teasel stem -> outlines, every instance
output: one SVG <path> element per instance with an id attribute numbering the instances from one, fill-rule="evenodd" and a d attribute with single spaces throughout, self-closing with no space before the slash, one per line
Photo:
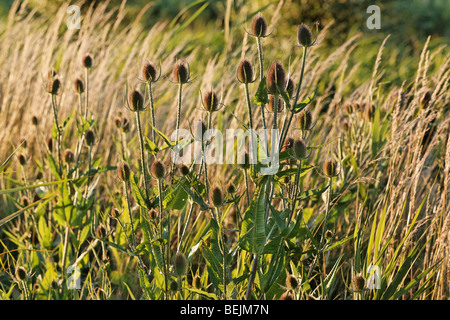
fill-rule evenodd
<path id="1" fill-rule="evenodd" d="M 223 293 L 225 301 L 227 298 L 227 279 L 226 275 L 227 267 L 226 269 L 227 264 L 226 259 L 227 261 L 227 249 L 225 236 L 225 232 L 223 231 L 222 232 L 222 237 L 223 257 L 223 272 L 222 276 L 223 284 Z M 222 219 L 220 217 L 220 214 L 218 209 L 217 207 L 217 212 L 216 214 L 218 219 Z M 223 230 L 223 226 L 222 225 L 222 230 Z"/>
<path id="2" fill-rule="evenodd" d="M 178 102 L 177 109 L 176 128 L 176 139 L 175 143 L 178 144 L 179 136 L 179 130 L 181 118 L 181 111 L 182 93 L 182 87 L 183 83 L 179 83 L 178 86 Z M 173 176 L 174 168 L 175 168 L 175 164 L 173 162 L 171 170 L 171 176 Z"/>
<path id="3" fill-rule="evenodd" d="M 256 41 L 258 50 L 260 73 L 260 82 L 263 82 L 264 80 L 263 54 L 262 49 L 261 43 L 261 39 L 260 37 L 256 37 Z M 264 111 L 265 105 L 261 103 L 261 114 L 263 126 L 265 134 L 266 147 L 266 151 L 267 157 L 269 154 L 268 144 L 267 127 L 265 117 L 265 109 Z"/>
<path id="4" fill-rule="evenodd" d="M 307 51 L 307 47 L 303 47 L 303 54 L 301 72 L 299 82 L 297 89 L 296 95 L 294 101 L 293 106 L 294 108 L 297 103 L 299 98 L 300 91 L 300 87 L 301 89 L 304 74 L 305 64 Z M 287 124 L 285 120 L 285 122 L 283 125 L 283 130 L 281 134 L 280 142 L 279 147 L 280 152 L 285 140 L 287 136 L 288 131 L 294 116 L 295 115 L 292 111 Z"/>
<path id="5" fill-rule="evenodd" d="M 247 83 L 244 83 L 246 98 L 247 105 L 248 109 L 249 117 L 249 127 L 252 132 L 254 128 L 253 125 L 253 119 L 251 102 L 249 94 L 249 90 L 248 85 Z M 252 151 L 253 151 L 252 147 L 254 144 L 253 134 L 251 132 L 250 139 L 251 147 Z M 250 150 L 249 153 L 250 155 Z"/>
<path id="6" fill-rule="evenodd" d="M 168 282 L 168 275 L 169 277 L 168 268 L 169 259 L 170 241 L 170 220 L 168 215 L 168 234 L 169 240 L 167 245 L 168 247 L 166 251 L 167 255 L 167 260 L 164 255 L 165 254 L 162 255 L 163 259 L 164 268 L 165 288 L 165 297 L 167 300 L 168 296 L 168 289 L 169 291 Z M 163 199 L 162 180 L 158 178 L 158 195 L 159 199 L 160 215 L 160 236 L 162 239 L 163 235 L 163 202 L 162 197 Z"/>
<path id="7" fill-rule="evenodd" d="M 252 268 L 245 296 L 246 301 L 247 300 L 249 300 L 251 296 L 251 291 L 253 287 L 257 269 L 259 257 L 257 254 L 254 254 L 254 259 L 252 264 Z"/>
<path id="8" fill-rule="evenodd" d="M 247 202 L 247 206 L 250 206 L 250 202 L 249 187 L 248 174 L 247 169 L 244 169 L 244 177 L 246 189 L 246 196 Z"/>
<path id="9" fill-rule="evenodd" d="M 55 123 L 57 130 L 58 151 L 59 171 L 60 175 L 62 173 L 62 169 L 61 150 L 61 132 L 59 126 L 58 118 L 57 114 L 57 110 L 55 98 L 56 96 L 52 94 L 51 95 L 51 99 L 53 111 L 54 113 Z"/>
<path id="10" fill-rule="evenodd" d="M 86 100 L 85 107 L 84 118 L 87 119 L 88 113 L 88 105 L 89 99 L 88 101 L 89 87 L 89 68 L 85 68 L 85 74 L 86 90 L 85 89 L 86 95 Z"/>
<path id="11" fill-rule="evenodd" d="M 155 114 L 154 109 L 153 95 L 152 90 L 151 81 L 148 81 L 147 84 L 147 89 L 148 87 L 150 105 L 151 117 L 151 125 L 152 123 L 151 136 L 152 142 L 156 144 L 156 133 L 154 129 L 156 126 Z"/>
<path id="12" fill-rule="evenodd" d="M 147 185 L 147 175 L 146 171 L 145 152 L 144 145 L 143 136 L 140 117 L 140 111 L 138 110 L 134 113 L 136 113 L 136 119 L 138 131 L 140 145 L 141 159 L 141 163 L 143 176 L 143 180 L 146 198 L 146 201 L 148 201 L 149 197 Z"/>
<path id="13" fill-rule="evenodd" d="M 65 230 L 64 241 L 62 257 L 62 273 L 65 274 L 66 259 L 68 246 L 69 228 L 69 224 L 70 223 L 66 222 Z"/>
<path id="14" fill-rule="evenodd" d="M 295 178 L 294 187 L 292 191 L 292 206 L 291 210 L 287 223 L 289 225 L 296 207 L 297 199 L 299 193 L 300 187 L 300 177 L 302 169 L 302 162 L 300 159 L 299 161 Z"/>

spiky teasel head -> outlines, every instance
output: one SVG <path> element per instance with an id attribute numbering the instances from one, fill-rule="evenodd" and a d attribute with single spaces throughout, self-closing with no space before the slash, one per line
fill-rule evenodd
<path id="1" fill-rule="evenodd" d="M 27 277 L 28 275 L 27 270 L 23 267 L 19 266 L 16 271 L 16 276 L 19 280 L 24 281 Z"/>
<path id="2" fill-rule="evenodd" d="M 27 163 L 27 159 L 25 155 L 24 154 L 20 154 L 16 157 L 18 157 L 18 161 L 21 166 L 25 166 Z"/>
<path id="3" fill-rule="evenodd" d="M 273 111 L 274 113 L 274 106 L 275 96 L 273 95 L 269 95 L 269 102 L 267 106 L 268 111 L 272 113 Z M 284 102 L 282 99 L 278 99 L 277 108 L 277 112 L 279 113 L 284 111 L 284 106 L 285 108 Z"/>
<path id="4" fill-rule="evenodd" d="M 157 71 L 156 68 L 154 64 L 148 61 L 146 61 L 143 66 L 142 69 L 142 76 L 144 81 L 148 83 L 151 82 L 156 82 L 159 80 L 161 72 L 161 69 L 159 75 L 157 75 Z"/>
<path id="5" fill-rule="evenodd" d="M 241 60 L 238 66 L 237 73 L 237 80 L 242 83 L 245 84 L 253 83 L 255 81 L 254 76 L 253 68 L 251 63 L 249 60 L 245 59 Z"/>
<path id="6" fill-rule="evenodd" d="M 189 167 L 183 164 L 183 166 L 182 164 L 179 168 L 180 173 L 184 176 L 185 176 L 189 175 L 190 171 Z"/>
<path id="7" fill-rule="evenodd" d="M 291 292 L 289 291 L 284 292 L 280 297 L 279 300 L 294 300 L 294 298 Z"/>
<path id="8" fill-rule="evenodd" d="M 241 169 L 246 170 L 250 169 L 250 167 L 251 167 L 249 154 L 246 151 L 238 163 L 238 165 Z"/>
<path id="9" fill-rule="evenodd" d="M 213 187 L 210 197 L 211 198 L 210 200 L 214 207 L 219 207 L 223 205 L 224 201 L 224 196 L 222 190 L 219 186 L 217 186 L 217 185 Z"/>
<path id="10" fill-rule="evenodd" d="M 174 82 L 178 83 L 179 84 L 184 84 L 189 83 L 190 79 L 190 71 L 189 64 L 179 61 L 174 67 L 173 72 L 173 76 Z"/>
<path id="11" fill-rule="evenodd" d="M 175 274 L 177 277 L 181 277 L 186 274 L 188 266 L 188 263 L 186 257 L 183 253 L 179 252 L 177 252 L 174 257 L 174 270 Z"/>
<path id="12" fill-rule="evenodd" d="M 31 121 L 33 126 L 38 126 L 39 122 L 39 120 L 37 116 L 32 116 L 32 117 Z"/>
<path id="13" fill-rule="evenodd" d="M 259 13 L 253 18 L 251 26 L 251 33 L 250 35 L 256 38 L 266 37 L 270 34 L 267 34 L 267 23 L 263 16 Z"/>
<path id="14" fill-rule="evenodd" d="M 161 161 L 157 160 L 152 163 L 151 170 L 152 174 L 156 179 L 160 180 L 164 178 L 166 174 L 166 170 L 164 165 Z"/>
<path id="15" fill-rule="evenodd" d="M 312 118 L 312 114 L 310 110 L 308 109 L 303 109 L 298 115 L 298 117 L 299 129 L 302 130 L 306 131 L 311 130 L 314 126 Z"/>
<path id="16" fill-rule="evenodd" d="M 58 76 L 56 74 L 55 76 L 48 79 L 47 92 L 52 95 L 58 95 L 61 87 L 61 82 Z"/>
<path id="17" fill-rule="evenodd" d="M 302 23 L 299 27 L 298 29 L 297 36 L 297 41 L 299 46 L 305 47 L 309 47 L 315 44 L 316 39 L 313 39 L 313 36 L 310 28 L 306 25 Z"/>
<path id="18" fill-rule="evenodd" d="M 130 123 L 128 119 L 129 118 L 124 117 L 122 120 L 121 128 L 122 132 L 126 133 L 130 131 Z"/>
<path id="19" fill-rule="evenodd" d="M 85 132 L 85 138 L 86 144 L 90 147 L 92 147 L 95 143 L 95 133 L 90 129 Z"/>
<path id="20" fill-rule="evenodd" d="M 299 140 L 295 140 L 293 146 L 292 150 L 293 156 L 296 160 L 303 160 L 307 158 L 308 156 L 307 150 L 307 146 L 304 140 L 302 139 L 297 139 Z"/>
<path id="21" fill-rule="evenodd" d="M 121 181 L 127 182 L 130 180 L 131 170 L 130 166 L 126 163 L 124 163 L 118 167 L 118 176 Z"/>
<path id="22" fill-rule="evenodd" d="M 355 290 L 360 291 L 362 291 L 364 289 L 365 283 L 365 278 L 360 274 L 359 274 L 355 276 L 354 280 L 354 284 Z"/>
<path id="23" fill-rule="evenodd" d="M 80 78 L 78 78 L 74 80 L 74 89 L 77 94 L 82 94 L 85 90 L 85 88 L 83 80 Z"/>
<path id="24" fill-rule="evenodd" d="M 196 289 L 201 289 L 201 277 L 199 275 L 195 275 L 192 281 L 192 286 Z"/>
<path id="25" fill-rule="evenodd" d="M 280 62 L 276 61 L 270 66 L 267 76 L 267 81 L 266 79 L 268 93 L 273 94 L 279 94 L 279 90 L 284 90 L 286 86 L 286 73 L 283 67 Z"/>
<path id="26" fill-rule="evenodd" d="M 74 154 L 70 149 L 66 149 L 64 152 L 64 159 L 66 163 L 70 163 L 74 162 L 74 158 L 75 158 Z"/>
<path id="27" fill-rule="evenodd" d="M 367 104 L 365 107 L 364 113 L 366 120 L 366 121 L 371 122 L 373 121 L 375 114 L 376 108 L 374 104 Z"/>
<path id="28" fill-rule="evenodd" d="M 202 105 L 205 111 L 212 113 L 213 112 L 220 110 L 220 103 L 219 99 L 217 95 L 213 90 L 209 90 L 203 95 L 202 100 Z"/>
<path id="29" fill-rule="evenodd" d="M 232 183 L 230 182 L 227 186 L 226 190 L 228 194 L 233 194 L 237 192 L 236 186 Z"/>
<path id="30" fill-rule="evenodd" d="M 286 278 L 286 285 L 288 289 L 292 290 L 296 290 L 299 284 L 299 282 L 297 278 L 293 275 L 292 274 L 288 274 Z"/>
<path id="31" fill-rule="evenodd" d="M 330 159 L 329 159 L 325 161 L 323 165 L 323 173 L 324 173 L 326 177 L 331 178 L 336 176 L 339 174 L 337 162 L 334 161 Z"/>
<path id="32" fill-rule="evenodd" d="M 143 111 L 144 109 L 144 98 L 142 94 L 139 90 L 135 89 L 134 89 L 129 92 L 128 97 L 128 107 L 131 111 L 136 112 Z"/>
<path id="33" fill-rule="evenodd" d="M 90 53 L 88 53 L 84 55 L 82 59 L 82 66 L 87 69 L 89 69 L 93 67 L 93 59 Z"/>

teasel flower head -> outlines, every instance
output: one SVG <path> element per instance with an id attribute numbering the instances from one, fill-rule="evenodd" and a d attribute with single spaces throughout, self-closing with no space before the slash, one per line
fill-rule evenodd
<path id="1" fill-rule="evenodd" d="M 93 67 L 93 60 L 92 56 L 88 53 L 84 55 L 82 59 L 82 66 L 87 69 L 89 69 Z"/>
<path id="2" fill-rule="evenodd" d="M 121 181 L 128 182 L 130 179 L 131 173 L 131 169 L 129 165 L 127 163 L 123 163 L 123 164 L 119 166 L 118 171 L 118 176 Z"/>
<path id="3" fill-rule="evenodd" d="M 202 100 L 202 105 L 204 110 L 211 113 L 220 110 L 221 106 L 221 103 L 217 95 L 213 90 L 209 90 L 203 95 Z"/>
<path id="4" fill-rule="evenodd" d="M 144 106 L 144 98 L 142 94 L 139 90 L 135 89 L 134 89 L 129 92 L 127 101 L 128 103 L 128 107 L 131 111 L 136 112 L 142 111 L 145 109 Z"/>
<path id="5" fill-rule="evenodd" d="M 297 41 L 299 46 L 306 47 L 310 47 L 312 46 L 316 43 L 317 37 L 316 35 L 316 39 L 313 39 L 313 36 L 310 28 L 306 25 L 302 23 L 299 27 L 298 29 L 297 36 Z"/>
<path id="6" fill-rule="evenodd" d="M 19 154 L 18 157 L 19 164 L 22 166 L 25 166 L 27 163 L 27 159 L 25 155 L 23 154 Z"/>
<path id="7" fill-rule="evenodd" d="M 243 156 L 241 158 L 238 164 L 238 165 L 241 169 L 246 170 L 250 169 L 251 166 L 250 161 L 250 157 L 248 153 L 246 151 Z"/>
<path id="8" fill-rule="evenodd" d="M 267 23 L 263 16 L 259 13 L 253 18 L 251 26 L 251 31 L 250 35 L 256 38 L 266 37 L 271 34 L 267 34 Z"/>
<path id="9" fill-rule="evenodd" d="M 129 118 L 124 117 L 122 120 L 121 129 L 124 133 L 126 133 L 130 131 L 130 123 L 128 119 Z"/>
<path id="10" fill-rule="evenodd" d="M 157 160 L 152 163 L 151 170 L 153 177 L 159 180 L 164 178 L 166 175 L 166 170 L 164 165 L 161 161 Z"/>
<path id="11" fill-rule="evenodd" d="M 357 291 L 362 291 L 364 289 L 365 283 L 365 278 L 360 274 L 359 274 L 355 276 L 354 281 L 354 286 Z"/>
<path id="12" fill-rule="evenodd" d="M 190 71 L 189 64 L 180 61 L 174 66 L 173 73 L 173 81 L 179 84 L 185 84 L 190 82 Z"/>
<path id="13" fill-rule="evenodd" d="M 74 162 L 74 158 L 75 158 L 74 154 L 70 149 L 66 149 L 64 152 L 64 159 L 66 163 L 70 163 Z"/>
<path id="14" fill-rule="evenodd" d="M 222 191 L 220 187 L 218 186 L 214 186 L 213 188 L 210 196 L 211 198 L 210 200 L 214 207 L 219 207 L 223 205 L 224 201 L 224 196 Z"/>
<path id="15" fill-rule="evenodd" d="M 334 161 L 330 159 L 329 159 L 325 161 L 323 165 L 323 173 L 324 173 L 326 177 L 331 178 L 337 176 L 339 173 L 338 168 L 338 164 Z"/>
<path id="16" fill-rule="evenodd" d="M 52 95 L 58 95 L 61 87 L 61 82 L 58 76 L 56 74 L 55 76 L 48 79 L 47 92 Z"/>
<path id="17" fill-rule="evenodd" d="M 298 288 L 299 282 L 297 278 L 293 275 L 292 274 L 288 274 L 286 278 L 286 285 L 288 289 L 292 290 L 296 290 Z"/>
<path id="18" fill-rule="evenodd" d="M 20 267 L 17 268 L 16 272 L 16 276 L 19 280 L 23 281 L 27 278 L 28 274 L 26 269 L 25 268 L 20 266 Z"/>
<path id="19" fill-rule="evenodd" d="M 85 132 L 85 138 L 86 144 L 90 147 L 92 147 L 95 143 L 95 133 L 90 129 Z"/>
<path id="20" fill-rule="evenodd" d="M 31 121 L 33 126 L 38 126 L 39 122 L 39 120 L 37 116 L 32 116 L 32 121 Z"/>
<path id="21" fill-rule="evenodd" d="M 304 131 L 308 131 L 312 129 L 314 127 L 315 123 L 313 123 L 312 118 L 312 114 L 310 110 L 309 109 L 305 109 L 300 112 L 299 111 L 298 117 L 299 129 Z"/>
<path id="22" fill-rule="evenodd" d="M 186 257 L 183 253 L 179 252 L 178 251 L 175 255 L 174 260 L 174 270 L 175 274 L 177 277 L 181 277 L 186 274 L 188 266 L 188 263 Z"/>
<path id="23" fill-rule="evenodd" d="M 227 186 L 226 190 L 228 194 L 233 194 L 237 192 L 236 186 L 232 183 L 230 182 Z"/>
<path id="24" fill-rule="evenodd" d="M 78 78 L 74 80 L 74 89 L 77 94 L 82 94 L 85 90 L 85 88 L 83 80 L 80 78 Z"/>
<path id="25" fill-rule="evenodd" d="M 267 105 L 267 110 L 272 113 L 274 112 L 274 101 L 275 96 L 271 94 L 269 96 L 269 102 Z M 277 108 L 277 112 L 280 113 L 284 111 L 285 105 L 284 101 L 282 99 L 278 99 Z"/>
<path id="26" fill-rule="evenodd" d="M 200 289 L 201 287 L 201 277 L 199 275 L 195 275 L 192 281 L 192 286 L 196 289 Z"/>
<path id="27" fill-rule="evenodd" d="M 294 141 L 293 147 L 292 152 L 293 150 L 293 157 L 297 160 L 302 160 L 306 159 L 309 155 L 307 151 L 307 147 L 305 141 L 301 139 L 299 139 Z"/>
<path id="28" fill-rule="evenodd" d="M 161 67 L 160 70 L 159 75 L 157 75 L 157 71 L 155 65 L 152 63 L 148 61 L 146 61 L 143 66 L 142 69 L 142 77 L 144 81 L 148 83 L 151 82 L 156 82 L 160 79 L 161 71 Z"/>
<path id="29" fill-rule="evenodd" d="M 266 79 L 268 93 L 273 94 L 279 94 L 279 90 L 284 90 L 286 86 L 286 73 L 283 67 L 280 62 L 276 61 L 270 66 L 267 76 L 267 81 Z"/>
<path id="30" fill-rule="evenodd" d="M 246 59 L 242 60 L 241 60 L 238 66 L 237 71 L 237 80 L 242 83 L 245 84 L 253 83 L 256 79 L 254 79 L 254 74 L 252 65 L 250 61 Z"/>

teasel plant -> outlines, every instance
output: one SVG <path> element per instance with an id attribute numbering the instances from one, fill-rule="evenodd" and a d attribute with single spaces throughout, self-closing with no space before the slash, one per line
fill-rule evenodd
<path id="1" fill-rule="evenodd" d="M 76 163 L 78 164 L 80 159 L 82 146 L 84 142 L 85 137 L 83 118 L 83 101 L 82 96 L 86 89 L 83 80 L 80 78 L 76 78 L 74 81 L 74 90 L 78 97 L 79 113 L 81 120 L 79 124 L 78 120 L 78 116 L 76 119 L 77 126 L 81 126 L 82 135 L 80 140 L 77 143 L 77 145 L 75 151 Z M 80 130 L 80 128 L 77 129 Z"/>
<path id="2" fill-rule="evenodd" d="M 82 61 L 82 65 L 85 70 L 85 80 L 86 92 L 85 96 L 86 98 L 84 115 L 83 115 L 86 120 L 88 118 L 89 106 L 89 72 L 90 70 L 93 66 L 93 59 L 90 53 L 87 53 L 83 56 Z"/>
<path id="3" fill-rule="evenodd" d="M 62 149 L 61 142 L 61 138 L 62 134 L 60 126 L 58 119 L 58 108 L 56 98 L 60 91 L 61 86 L 61 82 L 56 71 L 52 70 L 48 73 L 48 78 L 47 91 L 51 98 L 51 103 L 54 115 L 55 125 L 57 132 L 57 140 L 58 146 L 57 150 L 58 154 L 59 172 L 61 174 L 62 167 L 61 150 Z"/>
<path id="4" fill-rule="evenodd" d="M 142 81 L 145 82 L 148 93 L 148 98 L 151 116 L 151 123 L 152 127 L 151 132 L 151 141 L 156 145 L 156 131 L 155 133 L 156 123 L 154 105 L 153 93 L 152 84 L 160 80 L 161 74 L 162 69 L 160 64 L 159 70 L 159 74 L 157 76 L 157 71 L 155 65 L 149 61 L 146 61 L 142 68 Z"/>

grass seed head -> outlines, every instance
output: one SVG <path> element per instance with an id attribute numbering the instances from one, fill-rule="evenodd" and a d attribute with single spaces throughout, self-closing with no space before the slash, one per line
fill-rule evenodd
<path id="1" fill-rule="evenodd" d="M 262 37 L 266 36 L 267 28 L 267 23 L 263 16 L 260 13 L 254 17 L 252 21 L 251 28 L 251 32 L 253 36 L 258 37 Z"/>
<path id="2" fill-rule="evenodd" d="M 142 111 L 144 108 L 144 98 L 140 91 L 136 90 L 138 89 L 133 89 L 129 94 L 128 99 L 128 103 L 131 110 L 135 112 Z"/>
<path id="3" fill-rule="evenodd" d="M 175 255 L 174 260 L 174 271 L 178 278 L 186 274 L 188 265 L 186 257 L 183 253 L 179 252 L 178 251 Z"/>
<path id="4" fill-rule="evenodd" d="M 299 45 L 305 47 L 310 47 L 313 43 L 313 38 L 312 33 L 309 27 L 306 25 L 302 23 L 299 27 L 298 29 L 297 36 L 297 40 Z"/>
<path id="5" fill-rule="evenodd" d="M 279 92 L 278 88 L 280 88 L 280 90 L 284 90 L 286 86 L 286 73 L 283 67 L 279 61 L 272 63 L 272 64 L 269 69 L 267 76 L 267 87 L 268 93 L 273 94 L 278 94 Z"/>
<path id="6" fill-rule="evenodd" d="M 247 84 L 253 82 L 253 77 L 254 77 L 252 64 L 251 64 L 249 60 L 245 59 L 239 63 L 239 65 L 237 71 L 237 77 L 238 81 L 244 84 Z"/>
<path id="7" fill-rule="evenodd" d="M 128 182 L 130 178 L 131 173 L 131 169 L 127 163 L 125 163 L 118 167 L 118 173 L 119 179 L 125 182 Z"/>
<path id="8" fill-rule="evenodd" d="M 166 173 L 166 170 L 164 164 L 160 161 L 158 160 L 154 162 L 153 163 L 151 167 L 151 171 L 154 177 L 159 180 L 164 178 Z"/>
<path id="9" fill-rule="evenodd" d="M 90 147 L 94 145 L 95 141 L 95 133 L 90 129 L 85 132 L 85 138 L 86 144 Z"/>

